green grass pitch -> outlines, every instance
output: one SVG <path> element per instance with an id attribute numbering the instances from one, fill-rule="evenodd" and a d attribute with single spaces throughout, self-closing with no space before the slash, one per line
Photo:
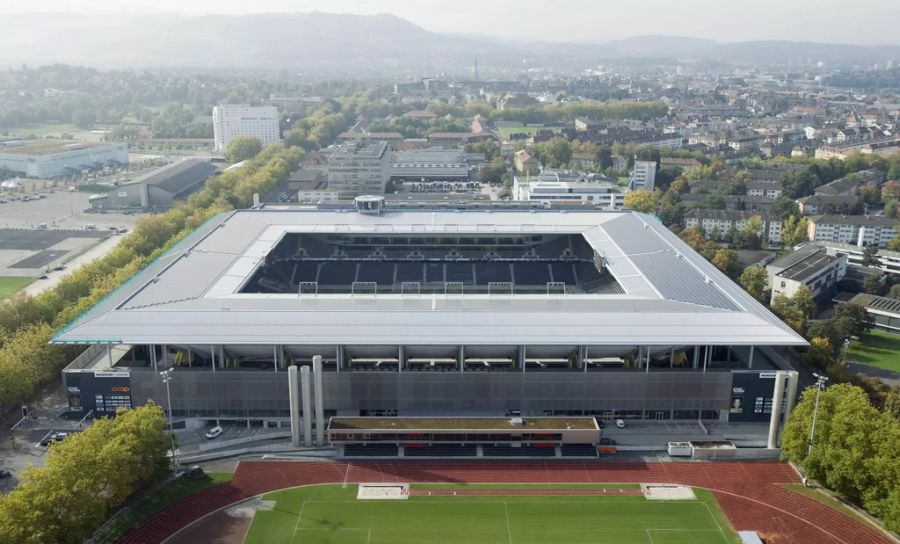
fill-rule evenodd
<path id="1" fill-rule="evenodd" d="M 357 486 L 321 485 L 284 490 L 264 495 L 263 500 L 276 501 L 273 509 L 257 512 L 245 539 L 245 544 L 541 544 L 564 542 L 568 544 L 731 544 L 740 542 L 711 493 L 696 488 L 697 501 L 650 501 L 641 496 L 412 496 L 405 500 L 356 500 Z M 556 489 L 573 486 L 547 485 Z M 520 485 L 509 488 L 542 487 Z M 480 487 L 501 488 L 500 484 Z M 605 487 L 634 487 L 609 485 Z"/>

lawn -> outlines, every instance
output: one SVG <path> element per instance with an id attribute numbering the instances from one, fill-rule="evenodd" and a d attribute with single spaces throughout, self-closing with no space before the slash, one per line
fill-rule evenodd
<path id="1" fill-rule="evenodd" d="M 526 127 L 501 127 L 496 129 L 497 132 L 502 139 L 507 139 L 514 134 L 525 134 L 529 136 L 532 136 L 540 130 L 550 130 L 556 132 L 561 129 L 558 127 L 545 127 L 530 126 Z"/>
<path id="2" fill-rule="evenodd" d="M 125 515 L 112 524 L 104 534 L 95 539 L 95 544 L 105 544 L 114 542 L 131 527 L 149 518 L 154 514 L 175 502 L 213 486 L 231 480 L 233 473 L 227 473 L 209 472 L 202 479 L 192 480 L 181 477 L 157 489 Z"/>
<path id="3" fill-rule="evenodd" d="M 602 543 L 631 544 L 730 544 L 740 542 L 710 493 L 703 490 L 695 490 L 698 501 L 650 501 L 641 496 L 412 496 L 405 500 L 356 500 L 357 486 L 323 485 L 297 488 L 266 494 L 263 500 L 276 501 L 273 509 L 257 511 L 244 543 L 337 544 L 542 544 L 553 542 L 572 544 Z M 573 487 L 564 485 L 548 485 L 555 489 Z"/>
<path id="4" fill-rule="evenodd" d="M 0 300 L 24 287 L 33 281 L 33 278 L 23 277 L 4 277 L 0 276 Z"/>
<path id="5" fill-rule="evenodd" d="M 69 123 L 44 123 L 40 124 L 25 125 L 11 129 L 11 132 L 17 136 L 24 137 L 28 135 L 33 135 L 41 137 L 66 133 L 71 134 L 83 131 L 83 129 L 79 128 L 73 124 Z"/>
<path id="6" fill-rule="evenodd" d="M 862 336 L 857 341 L 853 341 L 847 350 L 846 357 L 847 361 L 862 363 L 900 373 L 900 336 L 882 331 L 872 330 L 871 332 Z"/>

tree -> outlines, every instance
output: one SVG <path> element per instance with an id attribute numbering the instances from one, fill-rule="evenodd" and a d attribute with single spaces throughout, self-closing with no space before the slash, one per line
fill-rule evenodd
<path id="1" fill-rule="evenodd" d="M 75 109 L 71 115 L 71 123 L 82 129 L 88 130 L 93 128 L 96 121 L 96 117 L 94 111 L 89 109 Z"/>
<path id="2" fill-rule="evenodd" d="M 846 320 L 847 325 L 850 335 L 856 336 L 860 336 L 868 332 L 873 328 L 875 323 L 872 314 L 869 313 L 863 305 L 852 303 L 844 303 L 836 306 L 831 319 L 838 320 Z"/>
<path id="3" fill-rule="evenodd" d="M 167 464 L 166 452 L 169 442 L 165 434 L 166 420 L 161 408 L 151 402 L 145 406 L 131 410 L 119 410 L 115 419 L 99 419 L 83 432 L 72 434 L 62 442 L 54 445 L 48 454 L 45 467 L 25 469 L 17 488 L 5 496 L 0 496 L 0 542 L 13 542 L 25 544 L 52 542 L 64 544 L 83 542 L 103 521 L 110 511 L 122 504 L 132 494 L 154 482 Z"/>
<path id="4" fill-rule="evenodd" d="M 889 293 L 892 298 L 896 298 L 900 299 L 900 283 L 891 286 L 890 293 Z"/>
<path id="5" fill-rule="evenodd" d="M 812 451 L 808 444 L 816 401 L 816 391 L 813 386 L 804 391 L 799 402 L 785 424 L 782 443 L 782 458 L 800 465 L 808 475 L 867 509 L 872 514 L 881 517 L 887 527 L 895 530 L 900 527 L 900 467 L 895 454 L 900 444 L 900 424 L 891 414 L 880 412 L 871 404 L 865 392 L 859 387 L 847 384 L 837 384 L 820 392 Z"/>
<path id="6" fill-rule="evenodd" d="M 866 246 L 863 250 L 862 259 L 863 257 L 863 265 L 871 267 L 876 266 L 879 264 L 878 255 L 879 247 L 872 245 L 869 246 Z"/>
<path id="7" fill-rule="evenodd" d="M 800 212 L 798 204 L 794 200 L 784 195 L 780 195 L 773 203 L 769 209 L 769 213 L 771 217 L 783 220 L 793 215 L 799 216 Z"/>
<path id="8" fill-rule="evenodd" d="M 757 300 L 764 304 L 768 303 L 767 289 L 768 275 L 764 268 L 753 266 L 745 269 L 740 277 L 740 285 L 752 296 Z"/>
<path id="9" fill-rule="evenodd" d="M 802 333 L 805 328 L 806 322 L 805 316 L 802 310 L 788 297 L 782 294 L 776 294 L 772 302 L 771 307 L 772 311 L 787 324 L 798 333 Z"/>
<path id="10" fill-rule="evenodd" d="M 263 150 L 259 139 L 252 137 L 241 137 L 235 138 L 229 143 L 225 153 L 225 157 L 227 161 L 234 163 L 250 159 L 256 156 Z"/>
<path id="11" fill-rule="evenodd" d="M 897 234 L 890 240 L 886 248 L 891 251 L 900 251 L 900 234 Z"/>
<path id="12" fill-rule="evenodd" d="M 816 314 L 817 306 L 809 288 L 805 286 L 801 286 L 791 298 L 792 303 L 799 309 L 807 319 L 812 317 Z"/>
<path id="13" fill-rule="evenodd" d="M 507 167 L 505 162 L 501 157 L 497 156 L 489 163 L 482 166 L 479 171 L 479 181 L 486 183 L 497 184 L 501 183 L 504 175 L 507 171 Z"/>
<path id="14" fill-rule="evenodd" d="M 718 249 L 713 256 L 712 262 L 717 268 L 730 277 L 734 277 L 736 275 L 738 267 L 738 257 L 736 251 L 725 249 Z"/>
<path id="15" fill-rule="evenodd" d="M 808 240 L 808 220 L 804 217 L 799 217 L 795 215 L 791 215 L 783 222 L 781 235 L 781 239 L 785 246 L 793 247 L 802 242 Z"/>
<path id="16" fill-rule="evenodd" d="M 881 199 L 881 194 L 879 188 L 872 184 L 866 183 L 859 188 L 858 193 L 859 198 L 865 203 L 870 205 L 878 203 Z"/>
<path id="17" fill-rule="evenodd" d="M 881 276 L 880 274 L 870 274 L 865 277 L 863 284 L 863 291 L 868 294 L 879 294 L 882 285 Z"/>
<path id="18" fill-rule="evenodd" d="M 656 213 L 657 207 L 662 194 L 657 190 L 641 189 L 636 189 L 626 194 L 624 198 L 624 204 L 626 208 L 643 213 Z"/>
<path id="19" fill-rule="evenodd" d="M 820 337 L 813 337 L 810 341 L 810 346 L 805 354 L 803 359 L 806 364 L 812 367 L 823 371 L 833 366 L 837 362 L 831 342 L 828 338 Z"/>
<path id="20" fill-rule="evenodd" d="M 884 209 L 884 213 L 886 217 L 894 219 L 898 219 L 898 207 L 896 199 L 889 199 L 885 204 Z"/>

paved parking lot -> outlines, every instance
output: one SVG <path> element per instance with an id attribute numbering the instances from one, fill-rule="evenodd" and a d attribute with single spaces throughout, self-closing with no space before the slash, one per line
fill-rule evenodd
<path id="1" fill-rule="evenodd" d="M 136 216 L 117 213 L 96 214 L 87 212 L 90 194 L 81 192 L 54 191 L 44 198 L 25 201 L 11 201 L 0 204 L 0 228 L 33 229 L 44 223 L 51 229 L 61 229 L 82 230 L 88 225 L 95 224 L 98 230 L 109 230 L 109 227 L 124 228 L 131 228 L 136 220 Z"/>

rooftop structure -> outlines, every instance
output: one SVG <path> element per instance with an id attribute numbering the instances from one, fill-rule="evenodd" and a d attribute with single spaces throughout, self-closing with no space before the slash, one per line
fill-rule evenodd
<path id="1" fill-rule="evenodd" d="M 328 188 L 338 194 L 339 198 L 351 198 L 362 195 L 383 195 L 389 179 L 391 155 L 390 148 L 386 142 L 372 142 L 356 141 L 343 143 L 328 158 Z"/>

